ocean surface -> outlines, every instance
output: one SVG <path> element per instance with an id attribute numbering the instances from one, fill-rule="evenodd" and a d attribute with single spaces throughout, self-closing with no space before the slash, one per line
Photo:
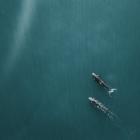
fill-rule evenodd
<path id="1" fill-rule="evenodd" d="M 0 0 L 0 140 L 140 140 L 140 46 L 140 0 L 46 0 L 11 0 L 13 1 Z M 95 97 L 112 111 L 117 117 L 112 120 L 92 106 L 89 102 L 88 97 Z M 100 74 L 105 81 L 117 90 L 110 98 L 106 91 L 98 85 L 93 79 L 91 73 L 93 72 Z"/>

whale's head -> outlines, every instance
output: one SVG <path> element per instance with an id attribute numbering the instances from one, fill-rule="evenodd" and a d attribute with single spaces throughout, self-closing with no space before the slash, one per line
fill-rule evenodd
<path id="1" fill-rule="evenodd" d="M 96 99 L 92 97 L 87 98 L 92 102 L 96 102 Z"/>
<path id="2" fill-rule="evenodd" d="M 93 72 L 92 75 L 94 77 L 99 77 L 99 75 L 98 75 Z"/>

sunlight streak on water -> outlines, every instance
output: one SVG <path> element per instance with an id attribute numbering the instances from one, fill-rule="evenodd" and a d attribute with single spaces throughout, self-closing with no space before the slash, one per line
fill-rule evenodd
<path id="1" fill-rule="evenodd" d="M 21 12 L 19 12 L 19 14 L 17 18 L 17 22 L 16 31 L 14 33 L 13 38 L 13 42 L 11 43 L 11 47 L 7 56 L 4 68 L 5 75 L 8 77 L 14 68 L 16 64 L 18 59 L 19 59 L 20 55 L 24 48 L 24 44 L 26 37 L 26 35 L 31 25 L 31 24 L 35 10 L 35 4 L 36 4 L 35 0 L 24 0 L 22 3 L 21 8 Z"/>

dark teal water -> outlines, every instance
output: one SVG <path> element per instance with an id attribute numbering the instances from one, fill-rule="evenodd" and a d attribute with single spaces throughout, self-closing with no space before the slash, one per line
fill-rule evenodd
<path id="1" fill-rule="evenodd" d="M 140 112 L 139 108 L 140 104 L 139 100 L 140 98 L 140 64 L 139 60 L 140 48 L 140 1 L 136 0 L 69 0 L 25 0 L 21 1 L 17 0 L 10 1 L 0 0 L 0 67 L 0 140 L 92 140 L 136 140 L 140 139 Z M 111 121 L 102 113 L 91 107 L 88 100 L 89 95 L 95 97 L 102 102 L 114 112 L 120 119 Z M 112 98 L 109 98 L 104 90 L 99 88 L 93 80 L 91 74 L 93 71 L 99 74 L 114 87 L 118 89 Z"/>

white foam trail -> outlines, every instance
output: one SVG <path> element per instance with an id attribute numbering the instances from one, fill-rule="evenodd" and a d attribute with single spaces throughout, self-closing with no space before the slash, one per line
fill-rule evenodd
<path id="1" fill-rule="evenodd" d="M 33 17 L 36 5 L 35 7 L 35 0 L 23 0 L 22 2 L 21 9 L 21 13 L 20 11 L 18 16 L 17 23 L 17 28 L 13 36 L 13 42 L 11 44 L 11 49 L 9 50 L 9 54 L 7 54 L 7 58 L 4 66 L 4 71 L 6 76 L 8 76 L 11 72 L 15 66 L 17 61 L 18 60 L 23 49 L 23 44 L 25 40 L 26 35 L 31 24 Z"/>

